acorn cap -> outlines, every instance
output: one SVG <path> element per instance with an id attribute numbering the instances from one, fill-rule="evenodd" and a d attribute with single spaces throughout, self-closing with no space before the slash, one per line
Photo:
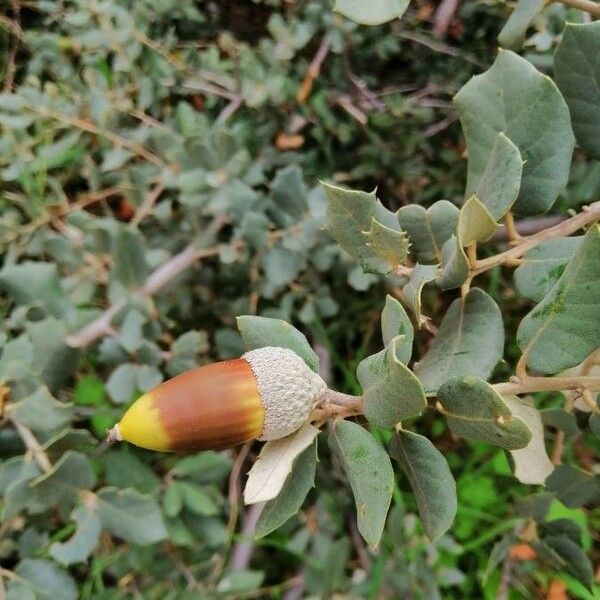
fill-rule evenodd
<path id="1" fill-rule="evenodd" d="M 248 362 L 255 376 L 260 396 L 265 412 L 262 433 L 257 439 L 262 441 L 275 440 L 291 434 L 307 422 L 312 410 L 327 390 L 327 386 L 320 376 L 311 370 L 305 362 L 293 350 L 277 347 L 263 347 L 246 353 L 241 357 Z"/>

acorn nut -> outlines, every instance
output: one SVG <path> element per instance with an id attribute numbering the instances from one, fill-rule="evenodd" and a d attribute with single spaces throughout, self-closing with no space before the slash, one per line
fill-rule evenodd
<path id="1" fill-rule="evenodd" d="M 109 431 L 108 442 L 124 440 L 141 447 L 159 451 L 194 451 L 227 448 L 255 439 L 267 441 L 285 437 L 301 427 L 309 418 L 311 412 L 328 389 L 325 383 L 293 350 L 275 347 L 264 347 L 245 353 L 241 358 L 209 364 L 181 374 L 161 384 L 138 399 L 127 411 L 121 420 Z"/>

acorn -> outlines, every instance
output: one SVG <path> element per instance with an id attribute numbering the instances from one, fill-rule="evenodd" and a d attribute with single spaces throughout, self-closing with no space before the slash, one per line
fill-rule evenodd
<path id="1" fill-rule="evenodd" d="M 163 383 L 140 397 L 126 412 L 120 422 L 109 431 L 108 442 L 124 440 L 143 448 L 160 451 L 195 451 L 228 448 L 255 439 L 266 441 L 280 439 L 299 429 L 309 419 L 311 412 L 327 391 L 326 383 L 292 350 L 276 347 L 265 347 L 245 353 L 241 358 L 209 364 L 181 374 Z"/>

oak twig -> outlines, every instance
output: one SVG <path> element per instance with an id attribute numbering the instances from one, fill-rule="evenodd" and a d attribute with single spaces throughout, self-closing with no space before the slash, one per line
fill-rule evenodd
<path id="1" fill-rule="evenodd" d="M 588 12 L 589 13 L 597 17 L 600 17 L 600 3 L 596 2 L 592 0 L 558 0 L 566 6 Z"/>

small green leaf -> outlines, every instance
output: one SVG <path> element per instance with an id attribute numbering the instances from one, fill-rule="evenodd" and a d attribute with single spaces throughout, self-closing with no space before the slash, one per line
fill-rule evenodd
<path id="1" fill-rule="evenodd" d="M 398 348 L 404 345 L 404 336 L 397 336 L 390 343 L 385 350 L 366 358 L 357 367 L 357 378 L 363 390 L 364 406 L 365 415 L 370 422 L 380 427 L 392 427 L 397 423 L 405 419 L 418 416 L 427 405 L 426 398 L 421 384 L 417 378 L 398 358 Z"/>
<path id="2" fill-rule="evenodd" d="M 259 517 L 255 531 L 256 538 L 262 538 L 281 526 L 299 511 L 309 491 L 314 485 L 317 457 L 317 441 L 316 438 L 312 445 L 305 449 L 295 461 L 282 489 L 278 496 L 266 503 Z"/>
<path id="3" fill-rule="evenodd" d="M 64 565 L 68 565 L 85 562 L 94 550 L 98 542 L 101 531 L 101 523 L 94 506 L 85 505 L 79 506 L 71 513 L 71 519 L 77 524 L 77 529 L 71 538 L 65 542 L 56 542 L 51 545 L 49 551 L 51 556 L 56 560 Z"/>
<path id="4" fill-rule="evenodd" d="M 149 267 L 145 257 L 144 248 L 140 236 L 136 230 L 126 227 L 121 227 L 118 231 L 115 238 L 113 255 L 115 259 L 112 275 L 125 289 L 134 290 L 140 287 L 144 282 L 149 272 Z"/>
<path id="5" fill-rule="evenodd" d="M 381 326 L 383 342 L 385 348 L 395 338 L 399 336 L 403 336 L 402 343 L 397 349 L 397 357 L 402 363 L 406 364 L 410 361 L 412 354 L 414 335 L 414 330 L 411 321 L 401 303 L 390 295 L 387 295 L 385 305 L 381 315 Z"/>
<path id="6" fill-rule="evenodd" d="M 34 393 L 20 401 L 11 405 L 11 412 L 13 417 L 18 421 L 24 425 L 35 431 L 48 432 L 59 428 L 69 423 L 73 414 L 72 405 L 63 403 L 53 398 L 46 387 L 40 387 Z"/>
<path id="7" fill-rule="evenodd" d="M 560 43 L 554 55 L 554 71 L 557 84 L 564 96 L 570 111 L 574 131 L 579 144 L 596 159 L 600 159 L 600 67 L 597 58 L 600 48 L 600 21 L 582 24 L 567 23 Z"/>
<path id="8" fill-rule="evenodd" d="M 409 0 L 376 0 L 366 3 L 362 0 L 335 0 L 334 11 L 338 12 L 355 22 L 364 25 L 379 25 L 388 21 L 400 18 L 406 10 L 409 4 Z"/>
<path id="9" fill-rule="evenodd" d="M 571 508 L 577 508 L 583 506 L 594 499 L 598 500 L 600 495 L 600 476 L 595 476 L 587 472 L 568 464 L 563 464 L 557 466 L 546 481 L 546 486 L 548 490 L 556 492 L 556 496 L 562 503 Z"/>
<path id="10" fill-rule="evenodd" d="M 543 542 L 553 549 L 564 562 L 564 569 L 584 585 L 587 589 L 592 590 L 592 585 L 594 574 L 593 566 L 583 550 L 581 546 L 565 535 L 552 535 L 543 538 Z"/>
<path id="11" fill-rule="evenodd" d="M 498 221 L 510 210 L 517 199 L 521 183 L 523 163 L 519 149 L 501 132 L 497 137 L 491 149 L 486 166 L 475 190 L 475 195 L 487 209 L 494 220 Z"/>
<path id="12" fill-rule="evenodd" d="M 343 420 L 335 424 L 329 437 L 329 445 L 341 462 L 346 472 L 355 498 L 358 530 L 366 541 L 372 546 L 377 546 L 382 534 L 391 499 L 394 481 L 394 475 L 389 457 L 382 446 L 366 429 L 355 423 Z"/>
<path id="13" fill-rule="evenodd" d="M 515 396 L 503 397 L 512 413 L 522 419 L 527 424 L 532 434 L 531 439 L 525 448 L 509 452 L 514 462 L 514 476 L 522 483 L 533 485 L 543 485 L 548 476 L 552 473 L 554 467 L 547 454 L 544 442 L 544 430 L 540 413 L 534 406 Z"/>
<path id="14" fill-rule="evenodd" d="M 467 279 L 469 272 L 469 261 L 464 251 L 462 242 L 456 235 L 452 235 L 450 239 L 445 243 L 442 249 L 442 261 L 441 270 L 437 273 L 436 284 L 443 290 L 453 289 L 461 286 Z"/>
<path id="15" fill-rule="evenodd" d="M 109 485 L 122 488 L 131 486 L 142 493 L 152 493 L 159 489 L 161 482 L 160 478 L 155 474 L 153 470 L 140 459 L 137 454 L 134 454 L 128 446 L 123 446 L 107 455 L 104 461 L 105 473 L 105 477 L 106 481 Z"/>
<path id="16" fill-rule="evenodd" d="M 260 587 L 264 579 L 264 572 L 246 569 L 230 573 L 223 577 L 217 586 L 217 590 L 224 594 L 230 594 L 247 592 Z"/>
<path id="17" fill-rule="evenodd" d="M 237 325 L 247 350 L 251 350 L 268 346 L 287 348 L 293 351 L 304 360 L 313 371 L 318 372 L 319 364 L 318 357 L 303 334 L 290 324 L 283 320 L 257 316 L 246 315 L 237 317 Z"/>
<path id="18" fill-rule="evenodd" d="M 417 264 L 411 272 L 409 282 L 402 288 L 402 295 L 406 303 L 413 312 L 417 321 L 418 327 L 421 327 L 427 322 L 428 318 L 422 314 L 422 307 L 421 296 L 423 288 L 425 284 L 432 281 L 436 278 L 438 269 L 436 265 L 423 265 Z"/>
<path id="19" fill-rule="evenodd" d="M 307 196 L 308 198 L 308 191 L 304 182 L 301 168 L 297 165 L 293 164 L 277 171 L 273 179 L 271 188 L 274 203 L 282 212 L 288 215 L 287 223 L 281 223 L 287 226 L 302 219 L 303 215 L 308 211 Z"/>
<path id="20" fill-rule="evenodd" d="M 375 253 L 367 244 L 368 239 L 364 233 L 371 230 L 373 218 L 381 225 L 393 230 L 401 231 L 397 215 L 386 209 L 376 197 L 375 191 L 370 193 L 345 189 L 322 183 L 327 199 L 327 226 L 330 233 L 340 246 L 354 258 L 366 272 L 381 273 L 387 273 L 390 269 L 390 264 Z"/>
<path id="21" fill-rule="evenodd" d="M 77 587 L 70 575 L 51 561 L 42 559 L 25 559 L 18 564 L 15 570 L 20 582 L 32 591 L 35 595 L 36 600 L 76 600 L 78 597 Z"/>
<path id="22" fill-rule="evenodd" d="M 399 208 L 397 215 L 401 226 L 408 234 L 411 245 L 411 252 L 419 263 L 442 263 L 442 247 L 455 232 L 458 224 L 459 209 L 451 203 L 445 200 L 441 200 L 436 202 L 427 209 L 417 204 L 412 204 Z"/>
<path id="23" fill-rule="evenodd" d="M 387 227 L 378 222 L 375 218 L 372 218 L 371 227 L 369 231 L 364 232 L 366 246 L 370 248 L 376 255 L 388 263 L 389 271 L 393 270 L 397 266 L 403 264 L 406 260 L 408 255 L 409 241 L 406 233 L 396 228 Z"/>
<path id="24" fill-rule="evenodd" d="M 549 374 L 554 374 L 580 363 L 594 350 L 600 346 L 600 260 L 600 226 L 594 224 L 588 231 L 579 247 L 558 281 L 542 301 L 521 321 L 517 333 L 517 339 L 521 348 L 527 355 L 527 364 L 533 371 Z"/>
<path id="25" fill-rule="evenodd" d="M 503 132 L 518 148 L 524 162 L 521 185 L 518 198 L 514 206 L 516 212 L 520 214 L 539 214 L 548 210 L 567 183 L 574 145 L 568 108 L 558 89 L 551 79 L 541 74 L 525 59 L 509 51 L 500 51 L 492 67 L 484 73 L 473 78 L 458 92 L 454 99 L 466 137 L 468 154 L 468 177 L 465 197 L 471 197 L 484 173 L 499 133 Z"/>
<path id="26" fill-rule="evenodd" d="M 475 375 L 485 379 L 489 377 L 494 367 L 502 357 L 504 342 L 504 329 L 500 310 L 492 298 L 478 288 L 472 288 L 464 299 L 455 300 L 446 313 L 441 323 L 437 334 L 429 350 L 419 363 L 415 365 L 415 373 L 423 385 L 428 395 L 433 395 L 442 384 L 452 378 L 467 375 Z"/>
<path id="27" fill-rule="evenodd" d="M 181 484 L 175 480 L 174 482 L 170 483 L 165 492 L 163 498 L 163 509 L 167 517 L 173 518 L 179 515 L 183 507 L 183 492 Z"/>
<path id="28" fill-rule="evenodd" d="M 97 493 L 98 501 L 98 514 L 104 527 L 114 535 L 132 543 L 143 545 L 157 542 L 167 537 L 167 532 L 158 505 L 152 497 L 142 494 L 132 489 L 117 490 L 116 488 L 107 487 L 102 489 Z"/>
<path id="29" fill-rule="evenodd" d="M 440 387 L 437 394 L 439 410 L 446 416 L 450 428 L 455 435 L 496 445 L 509 450 L 514 450 L 526 447 L 533 435 L 527 425 L 521 418 L 513 414 L 509 406 L 505 401 L 491 386 L 481 379 L 470 376 L 449 380 Z"/>
<path id="30" fill-rule="evenodd" d="M 198 485 L 185 482 L 180 482 L 179 485 L 182 493 L 185 506 L 194 513 L 201 516 L 213 516 L 219 513 L 219 508 L 215 503 Z"/>
<path id="31" fill-rule="evenodd" d="M 458 229 L 458 237 L 462 246 L 466 246 L 474 242 L 483 242 L 488 240 L 493 234 L 497 227 L 496 221 L 485 206 L 474 193 L 463 205 L 460 211 Z"/>
<path id="32" fill-rule="evenodd" d="M 106 390 L 113 402 L 121 404 L 131 401 L 137 389 L 137 377 L 139 366 L 132 363 L 123 363 L 113 370 L 106 383 Z"/>
<path id="33" fill-rule="evenodd" d="M 393 440 L 391 450 L 391 454 L 400 464 L 410 482 L 424 526 L 426 533 L 431 540 L 435 541 L 449 529 L 456 515 L 457 507 L 456 484 L 445 458 L 426 437 L 406 430 L 399 430 Z"/>
<path id="34" fill-rule="evenodd" d="M 518 0 L 517 4 L 505 25 L 500 32 L 498 37 L 498 41 L 502 47 L 516 51 L 520 50 L 525 40 L 527 30 L 537 16 L 547 5 L 546 0 Z"/>
<path id="35" fill-rule="evenodd" d="M 521 295 L 535 302 L 542 301 L 559 279 L 568 263 L 580 246 L 583 236 L 575 236 L 546 240 L 533 249 L 524 256 L 521 263 L 514 273 L 514 280 L 516 288 Z"/>

